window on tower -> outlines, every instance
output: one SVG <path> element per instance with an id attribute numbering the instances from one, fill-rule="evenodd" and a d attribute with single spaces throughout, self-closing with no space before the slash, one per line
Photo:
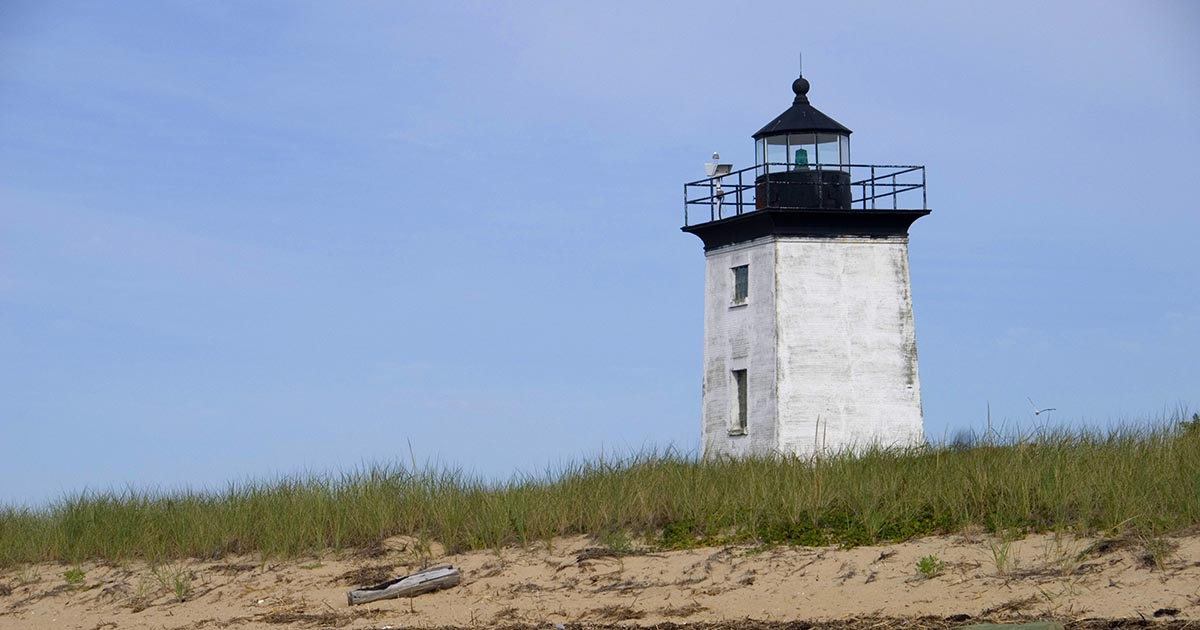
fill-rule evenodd
<path id="1" fill-rule="evenodd" d="M 733 276 L 733 295 L 732 300 L 733 304 L 742 304 L 746 302 L 748 297 L 748 265 L 740 265 L 732 268 Z"/>
<path id="2" fill-rule="evenodd" d="M 747 433 L 748 413 L 748 393 L 747 370 L 732 370 L 733 381 L 736 398 L 733 416 L 730 428 L 730 434 L 735 435 L 743 435 Z"/>

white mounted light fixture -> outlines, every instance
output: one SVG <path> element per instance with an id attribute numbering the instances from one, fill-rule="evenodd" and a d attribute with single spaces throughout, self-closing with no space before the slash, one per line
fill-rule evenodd
<path id="1" fill-rule="evenodd" d="M 732 164 L 722 164 L 717 162 L 720 158 L 718 153 L 714 151 L 712 158 L 714 161 L 709 163 L 705 163 L 705 172 L 708 177 L 721 177 L 729 174 L 732 170 Z"/>

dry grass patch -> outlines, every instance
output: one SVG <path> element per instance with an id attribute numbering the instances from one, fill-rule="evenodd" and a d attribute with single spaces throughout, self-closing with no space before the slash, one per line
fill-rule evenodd
<path id="1" fill-rule="evenodd" d="M 696 602 L 693 602 L 683 606 L 668 606 L 655 611 L 661 616 L 666 617 L 685 618 L 693 616 L 709 610 L 708 608 Z"/>
<path id="2" fill-rule="evenodd" d="M 253 571 L 261 567 L 261 565 L 253 563 L 224 563 L 211 566 L 208 570 L 225 575 L 230 575 L 230 576 Z"/>
<path id="3" fill-rule="evenodd" d="M 640 619 L 646 616 L 645 612 L 627 605 L 608 605 L 591 609 L 584 614 L 584 617 L 607 622 L 624 621 Z"/>
<path id="4" fill-rule="evenodd" d="M 395 565 L 370 565 L 347 571 L 332 579 L 331 583 L 343 585 L 358 586 L 368 586 L 386 582 L 397 578 Z"/>

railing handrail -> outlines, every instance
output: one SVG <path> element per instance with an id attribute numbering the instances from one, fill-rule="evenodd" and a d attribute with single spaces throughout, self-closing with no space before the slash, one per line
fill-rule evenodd
<path id="1" fill-rule="evenodd" d="M 819 209 L 825 202 L 818 201 L 816 205 L 778 205 L 782 200 L 777 200 L 769 191 L 774 187 L 787 188 L 812 187 L 819 191 L 832 186 L 846 186 L 851 210 L 885 210 L 916 209 L 927 210 L 925 167 L 921 165 L 895 164 L 811 164 L 799 169 L 795 164 L 784 162 L 767 162 L 746 167 L 721 175 L 713 175 L 684 184 L 684 225 L 691 225 L 689 208 L 704 205 L 710 207 L 710 218 L 704 221 L 721 219 L 735 214 L 764 209 L 768 207 L 782 209 L 809 210 Z M 850 175 L 856 171 L 867 171 L 870 175 L 845 183 L 829 182 L 819 175 L 814 182 L 792 182 L 776 180 L 762 176 L 800 170 L 811 172 L 844 172 Z M 916 190 L 921 190 L 919 206 L 901 207 L 901 196 Z M 889 198 L 888 208 L 877 207 L 876 201 Z M 853 195 L 855 186 L 862 189 L 858 198 Z M 769 202 L 763 202 L 762 195 L 772 195 Z M 753 179 L 746 181 L 746 174 L 752 174 Z M 820 198 L 828 193 L 818 192 Z"/>
<path id="2" fill-rule="evenodd" d="M 924 169 L 924 165 L 863 164 L 810 164 L 808 170 L 825 170 L 834 171 L 849 168 L 906 169 L 906 170 L 895 173 L 897 175 Z M 724 175 L 716 175 L 685 183 L 684 186 L 691 186 L 706 185 L 710 182 L 734 176 L 750 171 L 762 170 L 764 166 L 777 166 L 788 167 L 782 170 L 795 170 L 795 164 L 784 162 L 769 162 L 758 164 L 733 171 Z M 881 177 L 890 177 L 893 173 L 889 173 Z M 861 182 L 852 182 L 853 186 Z"/>

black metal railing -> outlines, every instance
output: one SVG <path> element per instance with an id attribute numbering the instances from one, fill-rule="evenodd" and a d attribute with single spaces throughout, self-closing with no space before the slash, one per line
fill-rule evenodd
<path id="1" fill-rule="evenodd" d="M 927 210 L 924 165 L 875 165 L 855 164 L 842 166 L 812 165 L 801 167 L 785 163 L 765 163 L 684 184 L 684 225 L 689 226 L 763 209 L 808 210 Z"/>

